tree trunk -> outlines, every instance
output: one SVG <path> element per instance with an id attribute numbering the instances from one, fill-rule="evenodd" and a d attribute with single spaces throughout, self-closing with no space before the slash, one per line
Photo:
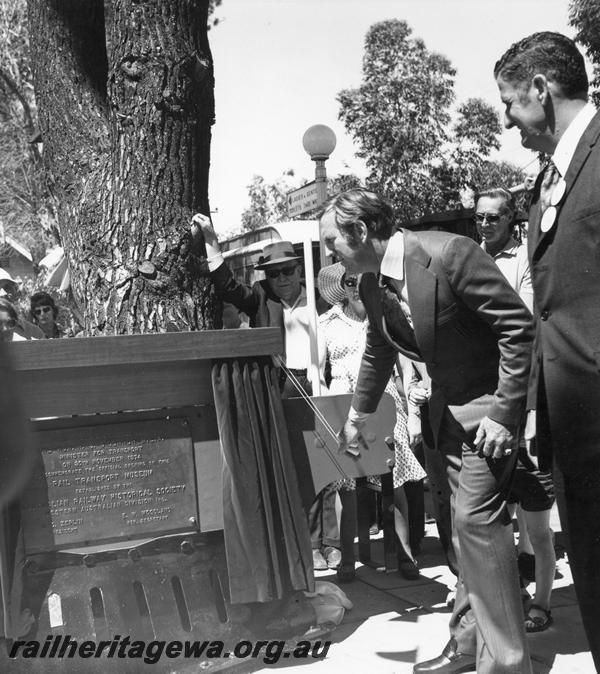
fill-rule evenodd
<path id="1" fill-rule="evenodd" d="M 211 129 L 214 116 L 214 80 L 207 31 L 208 0 L 113 0 L 106 14 L 102 0 L 29 0 L 30 37 L 35 85 L 47 172 L 59 207 L 59 223 L 70 270 L 73 293 L 81 307 L 87 334 L 116 334 L 212 328 L 213 300 L 202 250 L 193 249 L 188 227 L 193 212 L 208 212 L 208 177 Z"/>

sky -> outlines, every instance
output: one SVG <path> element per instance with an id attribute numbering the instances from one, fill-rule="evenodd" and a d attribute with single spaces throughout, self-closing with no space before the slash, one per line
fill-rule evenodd
<path id="1" fill-rule="evenodd" d="M 365 33 L 374 22 L 395 18 L 406 20 L 416 36 L 423 38 L 428 49 L 446 55 L 456 69 L 455 88 L 457 104 L 471 97 L 482 97 L 502 112 L 492 72 L 494 63 L 514 41 L 539 30 L 555 30 L 573 37 L 575 32 L 568 24 L 568 0 L 372 0 L 224 0 L 216 15 L 221 21 L 209 34 L 215 69 L 216 120 L 213 130 L 209 195 L 213 221 L 220 235 L 240 227 L 240 215 L 249 202 L 247 188 L 256 173 L 271 182 L 291 168 L 295 171 L 298 185 L 301 178 L 314 179 L 314 165 L 302 147 L 303 132 L 314 124 L 326 124 L 334 130 L 338 143 L 327 164 L 328 175 L 353 172 L 364 178 L 366 174 L 363 162 L 355 157 L 356 147 L 338 119 L 337 92 L 360 85 Z M 504 132 L 499 157 L 524 167 L 534 159 L 532 153 L 520 147 L 519 134 L 514 130 Z"/>

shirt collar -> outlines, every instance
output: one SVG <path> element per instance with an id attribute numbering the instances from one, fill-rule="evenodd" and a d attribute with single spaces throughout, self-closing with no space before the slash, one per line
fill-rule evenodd
<path id="1" fill-rule="evenodd" d="M 504 247 L 498 252 L 492 256 L 495 259 L 503 255 L 511 256 L 515 256 L 520 245 L 514 237 L 510 237 Z M 485 242 L 481 242 L 480 247 L 487 253 L 485 246 Z"/>
<path id="2" fill-rule="evenodd" d="M 404 277 L 404 236 L 402 231 L 398 231 L 390 238 L 380 266 L 380 274 L 398 281 L 403 281 Z"/>
<path id="3" fill-rule="evenodd" d="M 578 144 L 592 119 L 595 115 L 597 110 L 591 103 L 587 103 L 578 113 L 566 129 L 558 143 L 552 156 L 552 160 L 559 172 L 562 178 L 565 176 L 570 164 Z"/>

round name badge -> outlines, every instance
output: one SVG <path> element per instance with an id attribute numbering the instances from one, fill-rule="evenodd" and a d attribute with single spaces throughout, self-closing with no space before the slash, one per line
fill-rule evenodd
<path id="1" fill-rule="evenodd" d="M 566 189 L 566 182 L 562 177 L 557 183 L 552 193 L 550 200 L 550 206 L 557 206 L 561 201 L 564 196 Z"/>
<path id="2" fill-rule="evenodd" d="M 541 221 L 541 231 L 545 233 L 551 229 L 555 222 L 557 214 L 557 210 L 555 206 L 551 206 L 546 209 L 543 215 Z"/>

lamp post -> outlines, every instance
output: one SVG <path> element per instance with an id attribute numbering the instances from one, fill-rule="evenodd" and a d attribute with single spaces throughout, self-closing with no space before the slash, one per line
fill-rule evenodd
<path id="1" fill-rule="evenodd" d="M 303 147 L 315 163 L 315 184 L 317 191 L 317 209 L 327 200 L 327 181 L 325 163 L 336 146 L 336 138 L 334 132 L 327 125 L 318 124 L 312 126 L 305 131 L 302 140 Z M 311 359 L 309 370 L 313 391 L 313 395 L 320 396 L 319 369 L 319 362 L 317 344 L 316 305 L 314 288 L 313 284 L 308 282 L 313 276 L 312 242 L 309 237 L 304 241 L 305 275 L 307 282 L 307 302 L 309 310 L 309 328 Z M 320 241 L 320 267 L 327 263 L 324 245 Z"/>
<path id="2" fill-rule="evenodd" d="M 312 126 L 306 130 L 303 136 L 302 143 L 305 150 L 315 163 L 315 182 L 317 187 L 318 205 L 320 206 L 327 200 L 327 180 L 325 162 L 336 147 L 336 137 L 334 133 L 328 126 L 321 124 L 317 124 Z"/>

